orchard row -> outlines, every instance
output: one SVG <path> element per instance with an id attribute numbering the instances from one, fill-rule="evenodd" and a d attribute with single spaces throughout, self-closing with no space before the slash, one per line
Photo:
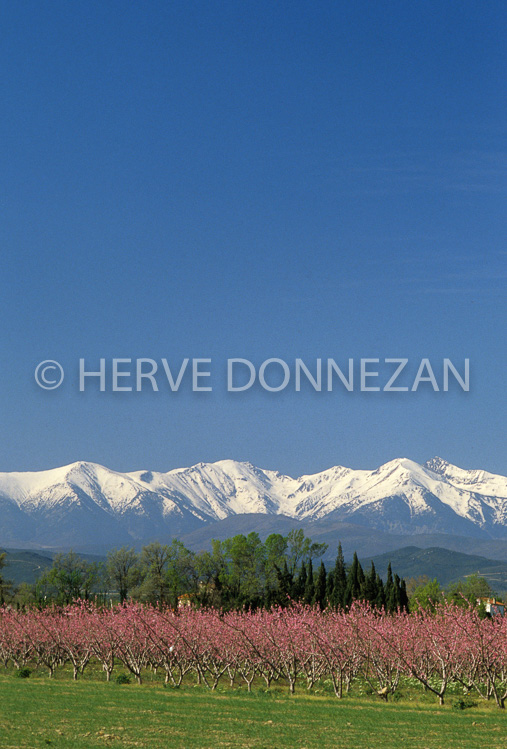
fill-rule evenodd
<path id="1" fill-rule="evenodd" d="M 278 679 L 287 684 L 292 694 L 300 683 L 309 691 L 323 679 L 330 680 L 337 698 L 357 679 L 365 680 L 378 695 L 385 699 L 396 692 L 402 675 L 410 677 L 443 701 L 449 684 L 459 682 L 465 692 L 472 690 L 485 699 L 493 698 L 502 709 L 507 698 L 507 618 L 482 619 L 476 610 L 443 603 L 434 613 L 423 610 L 410 614 L 402 610 L 393 614 L 382 612 L 366 603 L 353 603 L 349 611 L 318 608 L 296 604 L 290 607 L 246 612 L 185 608 L 175 611 L 131 602 L 110 608 L 99 608 L 86 603 L 60 608 L 34 609 L 23 612 L 7 608 L 0 609 L 0 657 L 5 666 L 13 665 L 19 669 L 31 664 L 47 668 L 51 677 L 57 668 L 71 664 L 75 680 L 91 662 L 100 663 L 108 681 L 116 664 L 120 663 L 133 674 L 140 684 L 145 669 L 164 671 L 166 682 L 176 687 L 192 675 L 198 682 L 214 690 L 223 679 L 232 685 L 243 682 L 250 691 L 254 679 L 263 680 L 267 688 Z"/>

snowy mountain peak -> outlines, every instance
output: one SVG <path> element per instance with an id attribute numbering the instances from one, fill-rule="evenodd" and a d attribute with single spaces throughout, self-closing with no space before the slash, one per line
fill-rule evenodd
<path id="1" fill-rule="evenodd" d="M 122 474 L 98 464 L 80 461 L 64 467 L 38 472 L 0 474 L 0 544 L 12 541 L 60 545 L 101 538 L 105 544 L 113 545 L 171 537 L 232 516 L 245 514 L 282 515 L 306 522 L 322 519 L 352 523 L 380 530 L 404 533 L 437 532 L 507 538 L 507 478 L 479 470 L 465 471 L 439 458 L 433 458 L 422 466 L 406 457 L 387 462 L 373 471 L 351 469 L 338 465 L 316 474 L 292 478 L 274 470 L 264 470 L 248 462 L 225 460 L 172 470 L 166 473 L 145 470 Z"/>
<path id="2" fill-rule="evenodd" d="M 436 456 L 431 459 L 427 460 L 423 465 L 435 473 L 444 474 L 451 464 L 446 461 L 438 456 Z"/>

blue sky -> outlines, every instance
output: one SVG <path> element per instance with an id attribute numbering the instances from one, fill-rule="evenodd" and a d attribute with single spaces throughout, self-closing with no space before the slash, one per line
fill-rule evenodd
<path id="1" fill-rule="evenodd" d="M 421 462 L 437 454 L 457 464 L 507 474 L 505 443 L 507 369 L 506 332 L 506 4 L 499 2 L 187 2 L 52 2 L 2 3 L 2 117 L 0 123 L 0 312 L 2 324 L 0 383 L 0 470 L 37 470 L 83 459 L 121 470 L 164 469 L 232 457 L 299 476 L 337 464 L 368 468 L 402 455 Z M 313 361 L 317 358 L 407 357 L 415 368 L 423 356 L 433 361 L 470 359 L 471 392 L 361 393 L 303 391 L 226 393 L 224 365 L 232 357 Z M 93 366 L 102 358 L 166 358 L 177 367 L 183 357 L 212 357 L 214 392 L 77 392 L 76 373 L 80 356 Z M 67 371 L 63 387 L 49 393 L 37 387 L 32 373 L 42 359 L 57 359 Z"/>

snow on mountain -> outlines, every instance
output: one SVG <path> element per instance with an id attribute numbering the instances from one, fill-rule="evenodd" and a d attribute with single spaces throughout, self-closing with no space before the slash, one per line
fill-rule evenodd
<path id="1" fill-rule="evenodd" d="M 44 545 L 59 545 L 99 543 L 114 545 L 160 539 L 195 530 L 205 524 L 240 514 L 284 515 L 306 522 L 327 518 L 389 532 L 412 533 L 436 532 L 507 539 L 507 478 L 482 471 L 461 469 L 435 457 L 422 466 L 406 458 L 393 460 L 375 470 L 354 470 L 338 466 L 314 475 L 306 475 L 295 479 L 270 470 L 262 470 L 249 463 L 226 460 L 174 470 L 164 473 L 149 471 L 119 473 L 97 464 L 82 462 L 46 471 L 26 473 L 0 473 L 0 543 L 26 543 Z"/>

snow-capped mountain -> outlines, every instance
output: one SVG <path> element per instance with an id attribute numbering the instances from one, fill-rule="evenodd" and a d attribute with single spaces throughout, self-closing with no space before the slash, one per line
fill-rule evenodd
<path id="1" fill-rule="evenodd" d="M 337 466 L 318 474 L 292 478 L 270 470 L 262 470 L 251 464 L 227 460 L 159 473 L 150 471 L 119 473 L 97 464 L 82 462 L 47 471 L 27 473 L 0 473 L 0 545 L 81 546 L 88 544 L 111 546 L 126 543 L 143 543 L 155 539 L 165 540 L 194 530 L 206 524 L 240 514 L 283 515 L 304 522 L 330 519 L 395 533 L 440 533 L 507 538 L 507 477 L 493 475 L 481 470 L 464 470 L 435 457 L 422 466 L 406 458 L 393 460 L 375 470 L 355 470 Z"/>

